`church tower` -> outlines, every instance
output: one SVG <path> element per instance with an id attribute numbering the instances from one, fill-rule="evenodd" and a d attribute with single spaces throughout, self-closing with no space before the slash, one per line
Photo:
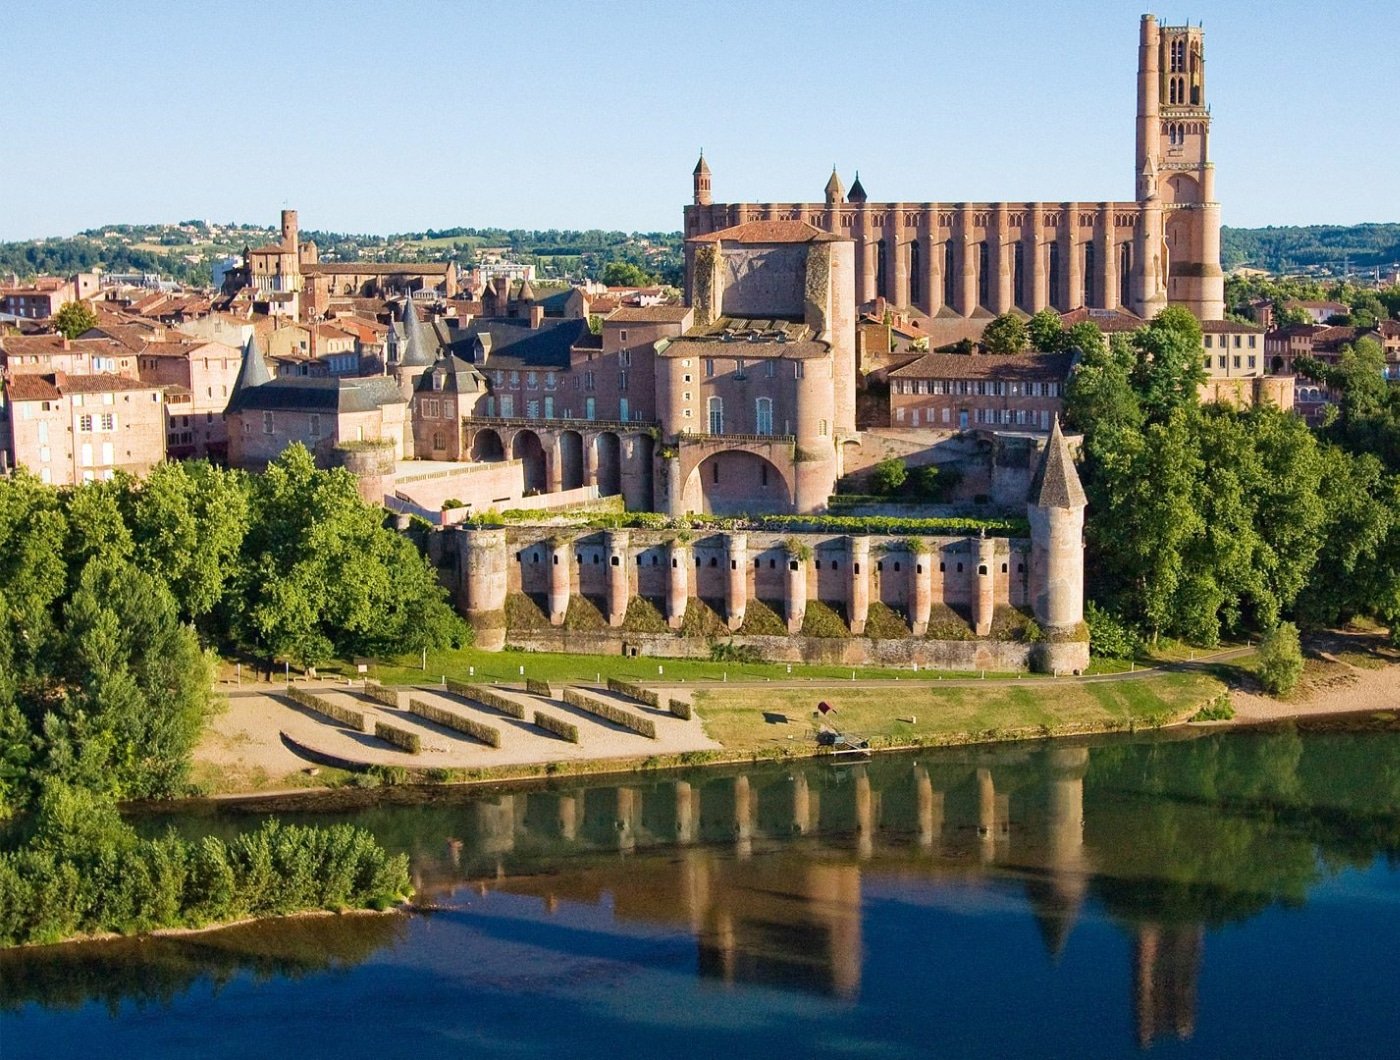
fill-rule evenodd
<path id="1" fill-rule="evenodd" d="M 1224 318 L 1223 273 L 1220 264 L 1220 209 L 1215 197 L 1213 164 L 1209 160 L 1210 113 L 1206 93 L 1202 26 L 1160 26 L 1151 14 L 1142 18 L 1139 56 L 1136 172 L 1137 198 L 1144 208 L 1135 243 L 1138 311 L 1149 317 L 1169 302 L 1186 307 L 1203 321 Z"/>
<path id="2" fill-rule="evenodd" d="M 698 162 L 693 172 L 693 200 L 695 205 L 710 205 L 712 200 L 711 191 L 711 172 L 704 158 L 702 149 Z"/>

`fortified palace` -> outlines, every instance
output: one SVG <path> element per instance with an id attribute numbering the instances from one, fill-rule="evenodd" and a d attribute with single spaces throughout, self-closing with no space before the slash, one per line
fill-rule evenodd
<path id="1" fill-rule="evenodd" d="M 693 171 L 693 202 L 685 208 L 684 303 L 594 307 L 583 290 L 555 294 L 501 275 L 463 291 L 454 269 L 420 265 L 324 265 L 284 210 L 281 242 L 246 252 L 217 303 L 243 350 L 205 320 L 172 322 L 203 336 L 181 363 L 215 365 L 214 375 L 162 376 L 158 346 L 196 343 L 189 335 L 137 340 L 110 322 L 73 343 L 7 359 L 8 399 L 0 408 L 0 434 L 63 440 L 65 423 L 95 430 L 87 405 L 108 406 L 101 457 L 119 466 L 124 425 L 183 399 L 215 457 L 255 471 L 298 441 L 323 464 L 349 467 L 367 500 L 436 527 L 427 544 L 483 646 L 702 655 L 721 634 L 776 658 L 1081 671 L 1089 659 L 1082 615 L 1084 496 L 1057 416 L 1074 355 L 1033 353 L 1011 358 L 937 352 L 940 345 L 977 337 L 994 314 L 1052 308 L 1110 330 L 1136 327 L 1171 302 L 1202 319 L 1211 396 L 1291 404 L 1292 378 L 1268 372 L 1260 329 L 1225 321 L 1201 29 L 1143 17 L 1140 36 L 1134 201 L 1090 203 L 870 203 L 857 176 L 848 191 L 833 172 L 822 203 L 715 203 L 704 156 Z M 891 456 L 911 467 L 933 466 L 960 483 L 931 514 L 1029 527 L 1029 536 L 902 537 L 830 532 L 832 510 L 876 519 L 891 511 L 841 502 Z M 715 528 L 586 531 L 577 515 L 621 507 Z M 58 482 L 111 474 L 68 439 Z M 102 354 L 126 351 L 112 398 L 92 393 Z M 861 402 L 870 382 L 890 384 L 887 410 Z M 817 611 L 837 616 L 839 636 L 812 623 Z"/>

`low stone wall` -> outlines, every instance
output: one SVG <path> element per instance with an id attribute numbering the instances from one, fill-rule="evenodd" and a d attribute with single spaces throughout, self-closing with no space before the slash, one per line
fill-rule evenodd
<path id="1" fill-rule="evenodd" d="M 821 638 L 794 636 L 734 636 L 731 642 L 737 647 L 753 647 L 764 662 L 899 667 L 970 671 L 983 670 L 1005 672 L 1052 669 L 1041 662 L 1049 648 L 1064 658 L 1058 668 L 1063 673 L 1087 667 L 1087 645 L 1082 645 L 1084 658 L 1079 666 L 1066 665 L 1079 644 L 1044 645 L 1036 643 L 980 640 L 944 641 L 910 637 L 896 640 L 873 640 L 866 638 Z M 507 646 L 532 651 L 615 655 L 634 654 L 647 657 L 709 659 L 712 641 L 704 638 L 688 638 L 665 634 L 626 634 L 610 632 L 578 632 L 561 629 L 508 631 Z"/>

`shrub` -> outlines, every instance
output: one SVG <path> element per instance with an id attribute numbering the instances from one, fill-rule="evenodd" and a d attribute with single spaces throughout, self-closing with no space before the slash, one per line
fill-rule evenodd
<path id="1" fill-rule="evenodd" d="M 468 684 L 447 678 L 445 686 L 449 692 L 475 703 L 497 711 L 518 720 L 525 720 L 525 707 L 485 687 Z"/>
<path id="2" fill-rule="evenodd" d="M 693 715 L 692 706 L 689 702 L 672 698 L 668 700 L 668 710 L 674 716 L 683 720 L 691 720 Z"/>
<path id="3" fill-rule="evenodd" d="M 290 686 L 286 690 L 286 695 L 296 703 L 358 732 L 367 732 L 366 717 L 363 712 L 342 706 L 327 699 Z"/>
<path id="4" fill-rule="evenodd" d="M 376 721 L 374 731 L 376 737 L 404 750 L 411 754 L 418 754 L 421 750 L 421 737 L 417 733 L 403 729 L 382 721 Z"/>
<path id="5" fill-rule="evenodd" d="M 607 686 L 609 690 L 628 697 L 640 703 L 656 708 L 661 706 L 659 694 L 641 685 L 611 677 L 607 679 Z"/>
<path id="6" fill-rule="evenodd" d="M 534 724 L 538 727 L 561 737 L 567 741 L 575 744 L 579 743 L 579 731 L 577 725 L 551 714 L 540 711 L 535 711 L 533 716 Z"/>
<path id="7" fill-rule="evenodd" d="M 656 735 L 655 723 L 651 719 L 642 717 L 622 708 L 587 695 L 573 688 L 564 688 L 562 697 L 564 702 L 588 713 L 605 719 L 646 737 L 655 739 Z"/>
<path id="8" fill-rule="evenodd" d="M 758 648 L 752 645 L 737 645 L 730 639 L 721 641 L 717 640 L 710 643 L 710 660 L 715 662 L 756 663 L 762 661 L 762 655 Z"/>
<path id="9" fill-rule="evenodd" d="M 891 457 L 876 464 L 871 474 L 872 488 L 876 494 L 887 497 L 897 494 L 905 484 L 908 474 L 905 463 L 896 457 Z"/>
<path id="10" fill-rule="evenodd" d="M 499 729 L 449 711 L 417 699 L 411 699 L 409 703 L 410 712 L 429 721 L 454 731 L 466 734 L 494 748 L 500 747 L 501 735 Z"/>
<path id="11" fill-rule="evenodd" d="M 1302 673 L 1304 662 L 1297 627 L 1291 622 L 1281 622 L 1264 636 L 1259 648 L 1259 664 L 1258 675 L 1266 690 L 1275 695 L 1287 693 L 1295 687 Z"/>
<path id="12" fill-rule="evenodd" d="M 1086 601 L 1084 615 L 1089 631 L 1091 653 L 1098 657 L 1123 659 L 1135 656 L 1141 650 L 1141 641 L 1132 627 L 1108 610 L 1101 608 L 1092 601 Z"/>
<path id="13" fill-rule="evenodd" d="M 397 690 L 388 688 L 376 681 L 366 681 L 363 691 L 366 696 L 380 703 L 397 709 L 399 705 L 399 695 Z"/>
<path id="14" fill-rule="evenodd" d="M 1235 716 L 1228 693 L 1221 693 L 1199 709 L 1191 719 L 1195 722 L 1222 720 L 1230 720 Z"/>

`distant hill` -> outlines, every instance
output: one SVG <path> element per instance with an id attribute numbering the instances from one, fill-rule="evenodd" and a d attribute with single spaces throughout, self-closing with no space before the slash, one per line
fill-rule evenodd
<path id="1" fill-rule="evenodd" d="M 303 230 L 302 239 L 316 241 L 323 261 L 455 261 L 462 266 L 472 265 L 484 248 L 505 253 L 511 260 L 535 264 L 539 277 L 558 280 L 599 279 L 609 261 L 630 262 L 667 283 L 679 284 L 684 267 L 679 232 L 632 233 L 597 230 L 508 230 L 493 228 L 455 228 L 386 236 Z M 265 226 L 192 220 L 177 223 L 139 225 L 115 224 L 87 230 L 73 236 L 0 243 L 0 278 L 13 273 L 24 279 L 39 274 L 67 275 L 99 268 L 108 272 L 153 272 L 185 283 L 208 284 L 212 262 L 279 238 L 277 231 Z"/>
<path id="2" fill-rule="evenodd" d="M 1400 261 L 1400 223 L 1372 223 L 1349 226 L 1296 226 L 1253 228 L 1222 228 L 1222 264 L 1227 270 L 1244 266 L 1275 272 L 1327 271 L 1340 276 L 1345 265 L 1352 270 L 1390 266 Z"/>

